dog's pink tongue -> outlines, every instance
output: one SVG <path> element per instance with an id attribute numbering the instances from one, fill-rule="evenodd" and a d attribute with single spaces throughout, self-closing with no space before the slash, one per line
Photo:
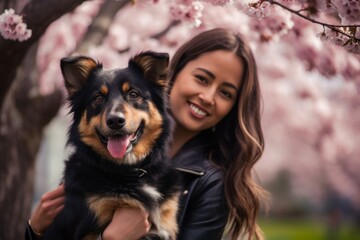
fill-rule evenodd
<path id="1" fill-rule="evenodd" d="M 113 137 L 109 139 L 107 144 L 107 148 L 112 157 L 120 159 L 121 158 L 125 155 L 127 147 L 128 146 L 130 141 L 128 136 L 122 136 L 120 137 Z"/>

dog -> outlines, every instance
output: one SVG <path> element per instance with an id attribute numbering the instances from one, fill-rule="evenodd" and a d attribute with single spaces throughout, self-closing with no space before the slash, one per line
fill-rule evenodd
<path id="1" fill-rule="evenodd" d="M 73 117 L 68 134 L 68 143 L 73 147 L 73 151 L 65 162 L 65 167 L 63 176 L 65 187 L 65 201 L 64 208 L 55 219 L 44 235 L 45 240 L 69 240 L 73 239 L 94 240 L 100 235 L 112 219 L 114 211 L 118 208 L 140 208 L 148 211 L 151 224 L 150 232 L 143 239 L 158 239 L 171 240 L 175 239 L 178 231 L 177 215 L 181 185 L 176 170 L 170 167 L 166 157 L 172 129 L 172 120 L 168 113 L 167 94 L 168 83 L 166 79 L 169 57 L 167 53 L 159 53 L 151 51 L 144 51 L 130 58 L 127 68 L 104 70 L 102 64 L 87 56 L 68 57 L 61 60 L 61 70 L 65 81 L 71 113 Z"/>

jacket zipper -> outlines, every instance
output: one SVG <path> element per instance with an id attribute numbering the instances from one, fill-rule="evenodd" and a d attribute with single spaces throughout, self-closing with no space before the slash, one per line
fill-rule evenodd
<path id="1" fill-rule="evenodd" d="M 183 168 L 176 167 L 178 168 L 174 168 L 176 169 L 183 172 L 193 174 L 199 176 L 203 176 L 204 174 L 204 172 L 202 171 L 196 171 Z"/>

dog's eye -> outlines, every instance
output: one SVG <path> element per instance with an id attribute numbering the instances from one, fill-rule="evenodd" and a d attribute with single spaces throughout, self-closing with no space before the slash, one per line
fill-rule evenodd
<path id="1" fill-rule="evenodd" d="M 134 100 L 138 99 L 140 95 L 139 94 L 137 91 L 133 90 L 131 90 L 128 94 L 129 98 Z"/>
<path id="2" fill-rule="evenodd" d="M 102 104 L 104 100 L 104 97 L 101 95 L 99 94 L 95 96 L 93 100 L 94 103 L 97 104 Z"/>

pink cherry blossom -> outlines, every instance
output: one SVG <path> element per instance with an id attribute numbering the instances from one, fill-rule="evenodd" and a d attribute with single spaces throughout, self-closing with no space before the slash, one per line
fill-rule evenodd
<path id="1" fill-rule="evenodd" d="M 328 29 L 317 35 L 322 39 L 322 40 L 327 41 L 339 46 L 342 46 L 350 52 L 358 54 L 360 54 L 360 42 L 358 41 L 354 41 L 350 40 L 347 36 L 341 35 L 336 32 L 332 30 L 328 30 Z M 344 32 L 351 34 L 350 32 L 345 29 L 344 28 Z"/>
<path id="2" fill-rule="evenodd" d="M 356 0 L 331 0 L 332 4 L 336 9 L 340 18 L 342 19 L 342 23 L 345 24 L 351 23 L 354 24 L 359 24 L 360 22 L 360 1 Z"/>
<path id="3" fill-rule="evenodd" d="M 23 20 L 21 16 L 17 15 L 13 9 L 6 9 L 0 16 L 0 32 L 1 36 L 5 39 L 17 41 L 21 42 L 26 40 L 30 38 L 33 32 L 29 29 L 27 29 L 27 25 L 23 22 Z"/>
<path id="4" fill-rule="evenodd" d="M 246 1 L 242 3 L 241 6 L 245 13 L 253 17 L 260 18 L 258 19 L 264 18 L 270 15 L 272 6 L 269 2 L 255 3 L 246 3 Z"/>
<path id="5" fill-rule="evenodd" d="M 187 22 L 196 27 L 199 27 L 202 22 L 201 19 L 204 6 L 200 1 L 178 0 L 174 0 L 171 2 L 170 9 L 170 13 L 172 14 L 173 18 L 177 20 L 181 20 Z"/>
<path id="6" fill-rule="evenodd" d="M 260 36 L 259 39 L 263 39 L 264 41 L 268 41 L 271 39 L 276 40 L 283 35 L 288 33 L 289 29 L 290 31 L 294 25 L 291 14 L 282 10 L 282 9 L 272 7 L 267 10 L 271 13 L 267 17 L 261 16 L 257 19 L 250 22 L 251 28 L 257 32 Z M 262 11 L 258 11 L 259 14 Z"/>

